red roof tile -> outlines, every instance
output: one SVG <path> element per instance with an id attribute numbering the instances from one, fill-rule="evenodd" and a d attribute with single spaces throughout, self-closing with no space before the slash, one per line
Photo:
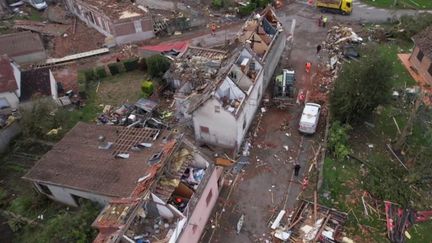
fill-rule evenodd
<path id="1" fill-rule="evenodd" d="M 11 61 L 7 55 L 1 55 L 0 58 L 0 92 L 12 92 L 18 89 L 17 83 L 14 75 L 12 66 L 11 65 Z"/>

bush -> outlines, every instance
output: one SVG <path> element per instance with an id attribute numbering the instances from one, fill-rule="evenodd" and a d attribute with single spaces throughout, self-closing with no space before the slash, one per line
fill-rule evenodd
<path id="1" fill-rule="evenodd" d="M 139 66 L 138 68 L 143 71 L 147 71 L 147 65 L 146 60 L 147 59 L 143 58 L 139 60 L 138 66 Z"/>
<path id="2" fill-rule="evenodd" d="M 84 73 L 85 81 L 88 82 L 95 79 L 96 77 L 96 76 L 93 69 L 87 69 L 89 70 L 85 70 Z"/>
<path id="3" fill-rule="evenodd" d="M 141 84 L 141 89 L 143 93 L 144 98 L 146 98 L 150 96 L 153 92 L 154 90 L 154 86 L 152 81 L 143 81 Z"/>
<path id="4" fill-rule="evenodd" d="M 138 58 L 132 58 L 134 59 L 125 60 L 123 63 L 124 67 L 126 71 L 132 71 L 137 69 L 138 67 Z"/>
<path id="5" fill-rule="evenodd" d="M 247 6 L 243 6 L 239 8 L 239 15 L 242 17 L 249 15 L 253 12 L 254 12 L 257 7 L 258 6 L 254 3 L 250 2 Z"/>
<path id="6" fill-rule="evenodd" d="M 95 69 L 96 76 L 100 79 L 102 79 L 106 77 L 107 77 L 107 73 L 106 72 L 105 67 L 99 67 Z"/>
<path id="7" fill-rule="evenodd" d="M 156 78 L 162 78 L 162 77 L 166 71 L 170 68 L 170 61 L 165 56 L 159 55 L 155 55 L 146 59 L 146 62 L 149 74 L 153 77 Z"/>
<path id="8" fill-rule="evenodd" d="M 120 73 L 120 68 L 118 63 L 110 63 L 112 64 L 108 64 L 108 67 L 110 71 L 111 75 L 116 75 Z"/>
<path id="9" fill-rule="evenodd" d="M 213 8 L 218 9 L 222 8 L 224 5 L 224 4 L 223 0 L 212 0 L 211 4 Z"/>
<path id="10" fill-rule="evenodd" d="M 335 121 L 331 126 L 330 131 L 329 129 L 328 146 L 329 151 L 336 159 L 341 160 L 345 159 L 349 154 L 350 153 L 350 149 L 348 145 L 348 131 L 352 129 L 351 128 L 348 124 L 342 125 L 339 121 Z"/>

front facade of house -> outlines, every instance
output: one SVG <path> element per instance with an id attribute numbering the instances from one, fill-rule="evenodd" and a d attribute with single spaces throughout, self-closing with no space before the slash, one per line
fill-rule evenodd
<path id="1" fill-rule="evenodd" d="M 42 181 L 40 182 L 32 182 L 37 191 L 42 194 L 55 201 L 71 206 L 75 207 L 79 206 L 79 199 L 81 198 L 89 200 L 97 203 L 102 206 L 104 206 L 109 203 L 109 202 L 113 198 L 92 192 L 88 192 L 63 186 L 53 185 Z"/>
<path id="2" fill-rule="evenodd" d="M 432 85 L 432 56 L 427 56 L 425 53 L 419 46 L 415 46 L 411 55 L 409 59 L 410 61 L 413 65 L 418 73 L 424 78 L 426 82 Z"/>
<path id="3" fill-rule="evenodd" d="M 247 25 L 252 25 L 259 21 L 265 21 L 265 16 L 261 19 L 247 22 L 242 34 L 246 35 L 246 38 L 239 38 L 245 45 L 231 70 L 209 99 L 192 112 L 192 117 L 195 136 L 196 140 L 202 142 L 228 148 L 232 148 L 239 149 L 259 107 L 263 94 L 271 81 L 274 71 L 284 50 L 286 41 L 286 36 L 278 21 L 278 27 L 270 30 L 259 30 L 255 32 L 256 27 L 251 28 Z M 256 41 L 259 36 L 260 32 L 263 40 L 261 44 L 252 45 L 251 42 Z M 249 75 L 249 70 L 245 70 L 243 64 L 248 64 L 245 66 L 256 70 L 253 76 Z M 264 41 L 268 36 L 272 36 L 272 40 Z M 252 31 L 246 31 L 249 27 Z"/>
<path id="4" fill-rule="evenodd" d="M 106 36 L 114 39 L 115 43 L 120 44 L 130 43 L 147 39 L 154 37 L 153 26 L 153 21 L 151 15 L 144 10 L 134 5 L 130 2 L 126 2 L 122 3 L 117 1 L 102 1 L 70 0 L 66 1 L 69 10 L 87 24 L 95 29 L 102 34 Z"/>

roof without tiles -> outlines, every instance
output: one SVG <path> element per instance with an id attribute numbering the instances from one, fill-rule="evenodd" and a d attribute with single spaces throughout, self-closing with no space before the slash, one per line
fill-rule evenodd
<path id="1" fill-rule="evenodd" d="M 45 51 L 42 41 L 39 34 L 30 32 L 31 31 L 27 31 L 23 32 L 14 33 L 10 34 L 0 35 L 0 54 L 6 54 L 12 58 L 19 56 L 35 53 L 36 52 Z"/>
<path id="2" fill-rule="evenodd" d="M 50 184 L 117 198 L 127 197 L 134 193 L 138 184 L 138 179 L 147 175 L 152 166 L 147 162 L 157 154 L 164 150 L 165 143 L 162 142 L 164 136 L 167 136 L 168 131 L 146 128 L 130 128 L 124 127 L 104 126 L 79 122 L 76 126 L 69 131 L 61 141 L 56 144 L 53 148 L 40 159 L 37 163 L 23 178 L 32 181 Z M 138 152 L 131 148 L 138 143 L 152 143 L 151 148 L 145 148 Z M 111 148 L 107 149 L 100 149 L 101 143 L 99 140 L 100 135 L 104 137 L 106 142 L 113 142 Z M 129 158 L 125 159 L 115 157 L 120 153 L 125 153 L 129 154 Z M 153 140 L 157 133 L 160 133 L 159 139 Z"/>
<path id="3" fill-rule="evenodd" d="M 50 81 L 49 68 L 43 68 L 41 69 L 35 69 L 21 72 L 21 93 L 20 100 L 25 101 L 31 99 L 34 95 L 45 96 L 51 96 L 51 86 Z"/>
<path id="4" fill-rule="evenodd" d="M 146 11 L 147 9 L 134 4 L 131 1 L 127 0 L 82 0 L 80 1 L 97 9 L 96 10 L 101 12 L 113 20 L 120 20 L 148 15 Z"/>
<path id="5" fill-rule="evenodd" d="M 18 88 L 16 80 L 14 75 L 12 66 L 11 65 L 11 61 L 7 55 L 1 55 L 0 58 L 0 92 L 12 92 L 17 90 Z"/>
<path id="6" fill-rule="evenodd" d="M 415 43 L 421 50 L 424 54 L 430 58 L 432 58 L 432 25 L 419 33 L 413 37 L 413 39 Z"/>

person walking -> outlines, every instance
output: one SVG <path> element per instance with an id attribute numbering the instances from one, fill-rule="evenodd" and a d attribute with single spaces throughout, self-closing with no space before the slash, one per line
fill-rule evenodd
<path id="1" fill-rule="evenodd" d="M 306 73 L 310 73 L 311 68 L 312 64 L 309 62 L 307 62 L 305 66 Z"/>
<path id="2" fill-rule="evenodd" d="M 322 47 L 321 46 L 319 43 L 317 46 L 317 53 L 315 54 L 319 54 L 319 52 L 320 52 Z"/>
<path id="3" fill-rule="evenodd" d="M 322 25 L 325 29 L 328 20 L 327 16 L 324 16 L 323 19 Z"/>
<path id="4" fill-rule="evenodd" d="M 294 174 L 296 177 L 300 174 L 299 173 L 301 167 L 297 162 L 294 167 Z"/>
<path id="5" fill-rule="evenodd" d="M 318 20 L 318 27 L 321 27 L 323 22 L 323 16 L 321 15 Z"/>
<path id="6" fill-rule="evenodd" d="M 216 33 L 216 24 L 212 23 L 211 26 L 211 35 L 214 36 L 216 35 L 215 31 Z"/>

